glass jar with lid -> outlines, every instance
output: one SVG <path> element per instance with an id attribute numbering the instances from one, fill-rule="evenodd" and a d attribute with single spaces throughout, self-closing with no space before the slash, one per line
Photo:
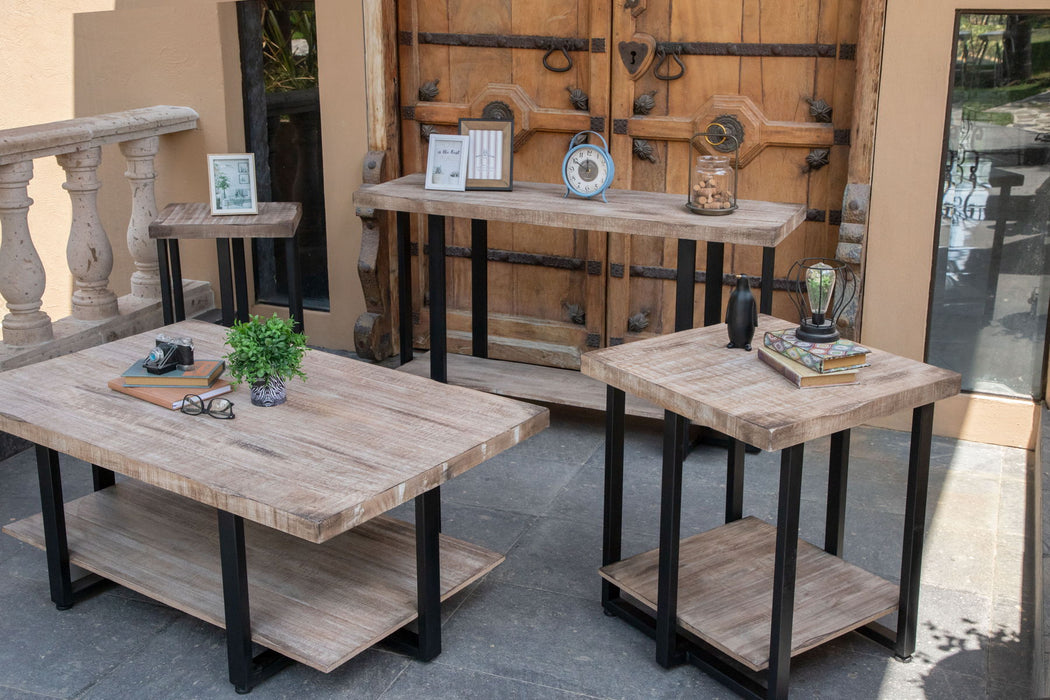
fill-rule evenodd
<path id="1" fill-rule="evenodd" d="M 735 182 L 735 173 L 729 162 L 729 155 L 701 155 L 696 158 L 696 164 L 691 173 L 690 194 L 687 206 L 693 213 L 718 215 L 727 214 L 736 209 Z"/>

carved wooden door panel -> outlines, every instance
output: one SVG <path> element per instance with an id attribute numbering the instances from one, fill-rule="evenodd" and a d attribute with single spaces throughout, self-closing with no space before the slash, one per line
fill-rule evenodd
<path id="1" fill-rule="evenodd" d="M 850 116 L 854 79 L 854 46 L 859 0 L 801 0 L 789 3 L 760 3 L 753 0 L 626 0 L 613 11 L 611 106 L 612 129 L 611 148 L 616 163 L 619 187 L 681 193 L 685 204 L 690 170 L 701 153 L 690 146 L 690 138 L 715 123 L 740 137 L 739 198 L 808 204 L 807 222 L 776 249 L 775 275 L 781 279 L 795 259 L 806 256 L 834 256 L 841 199 L 847 171 Z M 610 273 L 607 297 L 607 331 L 609 345 L 674 330 L 675 242 L 615 235 L 608 237 Z M 725 246 L 724 257 L 725 279 L 714 283 L 731 284 L 730 272 L 760 276 L 763 251 L 752 246 Z M 790 300 L 782 293 L 774 296 L 773 314 L 790 317 Z M 705 270 L 707 249 L 700 244 L 696 269 Z M 694 325 L 703 324 L 703 304 L 696 305 Z M 698 139 L 710 156 L 720 151 Z"/>
<path id="2" fill-rule="evenodd" d="M 799 256 L 834 256 L 847 167 L 854 72 L 853 52 L 860 0 L 802 0 L 790 3 L 764 3 L 748 0 L 398 0 L 401 172 L 424 171 L 428 133 L 456 133 L 459 118 L 511 114 L 515 120 L 514 179 L 560 183 L 560 165 L 572 134 L 590 128 L 608 138 L 617 168 L 615 187 L 681 193 L 684 206 L 693 156 L 689 138 L 715 122 L 740 136 L 739 198 L 808 203 L 809 221 L 777 248 L 775 273 L 780 279 Z M 572 231 L 492 223 L 489 227 L 489 356 L 563 367 L 577 367 L 581 351 L 673 331 L 676 242 L 591 231 Z M 448 237 L 449 351 L 470 353 L 470 221 L 454 221 Z M 413 259 L 414 346 L 429 345 L 425 253 L 415 243 Z M 725 246 L 726 285 L 729 273 L 761 274 L 761 249 Z M 781 293 L 774 299 L 774 314 L 790 315 L 790 301 Z M 707 250 L 700 244 L 696 269 L 705 270 Z M 413 225 L 413 241 L 425 227 L 421 216 Z M 695 325 L 703 322 L 703 304 L 696 305 Z"/>
<path id="3" fill-rule="evenodd" d="M 514 179 L 524 181 L 558 182 L 561 162 L 573 133 L 590 129 L 605 133 L 608 96 L 609 55 L 606 50 L 610 24 L 608 3 L 589 0 L 402 0 L 398 3 L 402 168 L 405 173 L 425 170 L 429 133 L 458 133 L 458 119 L 512 116 L 515 122 Z M 579 367 L 579 355 L 589 346 L 598 347 L 603 341 L 606 235 L 599 232 L 489 223 L 489 357 L 571 368 Z M 449 351 L 470 353 L 470 221 L 456 220 L 447 236 Z M 414 243 L 413 270 L 414 346 L 428 346 L 428 307 L 424 298 L 426 263 Z M 420 216 L 413 224 L 413 242 L 425 225 Z"/>

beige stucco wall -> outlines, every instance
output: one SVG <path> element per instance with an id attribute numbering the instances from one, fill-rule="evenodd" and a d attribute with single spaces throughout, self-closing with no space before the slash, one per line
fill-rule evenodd
<path id="1" fill-rule="evenodd" d="M 73 13 L 112 9 L 115 0 L 3 0 L 0 6 L 4 37 L 0 44 L 0 92 L 3 96 L 3 107 L 0 111 L 0 130 L 67 119 L 74 117 L 73 78 Z M 72 281 L 65 258 L 65 248 L 70 226 L 70 199 L 61 186 L 65 179 L 64 173 L 53 157 L 34 162 L 34 176 L 28 189 L 34 204 L 29 213 L 29 225 L 34 244 L 45 265 L 47 285 L 42 308 L 53 319 L 69 316 Z"/>
<path id="2" fill-rule="evenodd" d="M 4 85 L 5 109 L 0 111 L 0 129 L 161 104 L 189 106 L 201 114 L 198 131 L 163 137 L 158 163 L 157 200 L 160 207 L 172 201 L 205 201 L 207 195 L 206 154 L 244 150 L 239 61 L 235 5 L 229 0 L 66 0 L 41 3 L 28 0 L 6 0 L 0 7 L 6 38 L 0 45 L 0 85 Z M 360 183 L 366 140 L 362 15 L 360 1 L 317 0 L 330 287 L 332 312 L 308 312 L 305 320 L 310 342 L 334 348 L 353 348 L 352 324 L 365 308 L 356 269 L 361 227 L 351 204 L 351 195 Z M 68 315 L 71 283 L 64 252 L 69 228 L 69 198 L 61 188 L 65 176 L 52 158 L 38 161 L 30 195 L 37 201 L 30 213 L 30 227 L 49 276 L 44 308 L 55 319 Z M 109 285 L 118 295 L 128 293 L 133 269 L 125 239 L 130 207 L 130 188 L 124 176 L 125 162 L 116 145 L 104 148 L 99 198 L 100 216 L 114 248 L 115 262 Z M 195 241 L 182 244 L 184 277 L 218 282 L 213 242 Z M 252 311 L 268 315 L 273 309 L 261 306 Z"/>
<path id="3" fill-rule="evenodd" d="M 865 266 L 865 287 L 862 334 L 865 342 L 921 361 L 924 355 L 934 239 L 940 198 L 938 190 L 956 8 L 972 10 L 974 5 L 952 0 L 889 0 L 877 120 L 874 167 Z M 1034 403 L 968 395 L 938 404 L 936 415 L 937 432 L 981 441 L 1032 447 L 1034 443 Z M 980 11 L 1040 9 L 1050 11 L 1050 2 L 1027 0 L 981 2 Z M 891 422 L 898 427 L 906 424 L 904 415 Z"/>

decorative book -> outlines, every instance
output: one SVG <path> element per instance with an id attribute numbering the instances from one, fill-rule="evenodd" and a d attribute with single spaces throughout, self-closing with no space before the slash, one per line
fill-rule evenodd
<path id="1" fill-rule="evenodd" d="M 848 339 L 840 339 L 834 342 L 818 343 L 802 341 L 796 338 L 794 329 L 776 331 L 767 331 L 764 336 L 764 343 L 767 348 L 809 368 L 821 374 L 833 370 L 859 368 L 869 365 L 867 355 L 872 351 Z"/>
<path id="2" fill-rule="evenodd" d="M 774 369 L 799 388 L 806 388 L 820 386 L 839 385 L 857 382 L 857 372 L 854 368 L 821 373 L 811 369 L 788 358 L 766 347 L 757 347 L 757 353 L 760 360 Z"/>
<path id="3" fill-rule="evenodd" d="M 122 378 L 114 378 L 107 382 L 108 386 L 115 391 L 135 397 L 172 410 L 177 410 L 181 408 L 184 402 L 184 397 L 188 394 L 194 394 L 205 400 L 232 391 L 232 386 L 227 380 L 218 380 L 210 387 L 199 389 L 188 387 L 125 386 Z"/>
<path id="4" fill-rule="evenodd" d="M 124 386 L 140 386 L 198 388 L 207 388 L 216 381 L 225 369 L 225 362 L 221 360 L 197 360 L 192 369 L 186 370 L 175 369 L 163 374 L 154 374 L 147 371 L 143 365 L 144 360 L 139 360 L 122 374 Z"/>

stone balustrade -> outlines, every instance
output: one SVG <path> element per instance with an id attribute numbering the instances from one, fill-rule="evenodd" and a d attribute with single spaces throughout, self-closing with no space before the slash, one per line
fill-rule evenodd
<path id="1" fill-rule="evenodd" d="M 122 316 L 156 310 L 159 319 L 160 280 L 156 247 L 148 235 L 148 224 L 157 214 L 154 159 L 160 149 L 160 135 L 195 129 L 199 115 L 191 108 L 174 106 L 158 106 L 0 131 L 0 292 L 9 310 L 1 322 L 0 370 L 68 352 L 125 334 L 113 328 L 124 325 L 129 333 L 140 329 L 121 321 Z M 64 186 L 71 199 L 72 221 L 66 251 L 67 262 L 73 281 L 70 319 L 54 321 L 41 309 L 45 285 L 44 267 L 32 239 L 28 224 L 28 212 L 33 202 L 28 193 L 35 159 L 55 157 L 67 176 Z M 120 300 L 108 286 L 113 265 L 113 251 L 99 216 L 96 199 L 100 184 L 97 173 L 102 158 L 102 145 L 117 143 L 127 163 L 126 176 L 131 186 L 132 202 L 127 231 L 127 246 L 135 267 L 131 280 L 131 294 Z M 65 332 L 55 331 L 64 325 Z"/>

